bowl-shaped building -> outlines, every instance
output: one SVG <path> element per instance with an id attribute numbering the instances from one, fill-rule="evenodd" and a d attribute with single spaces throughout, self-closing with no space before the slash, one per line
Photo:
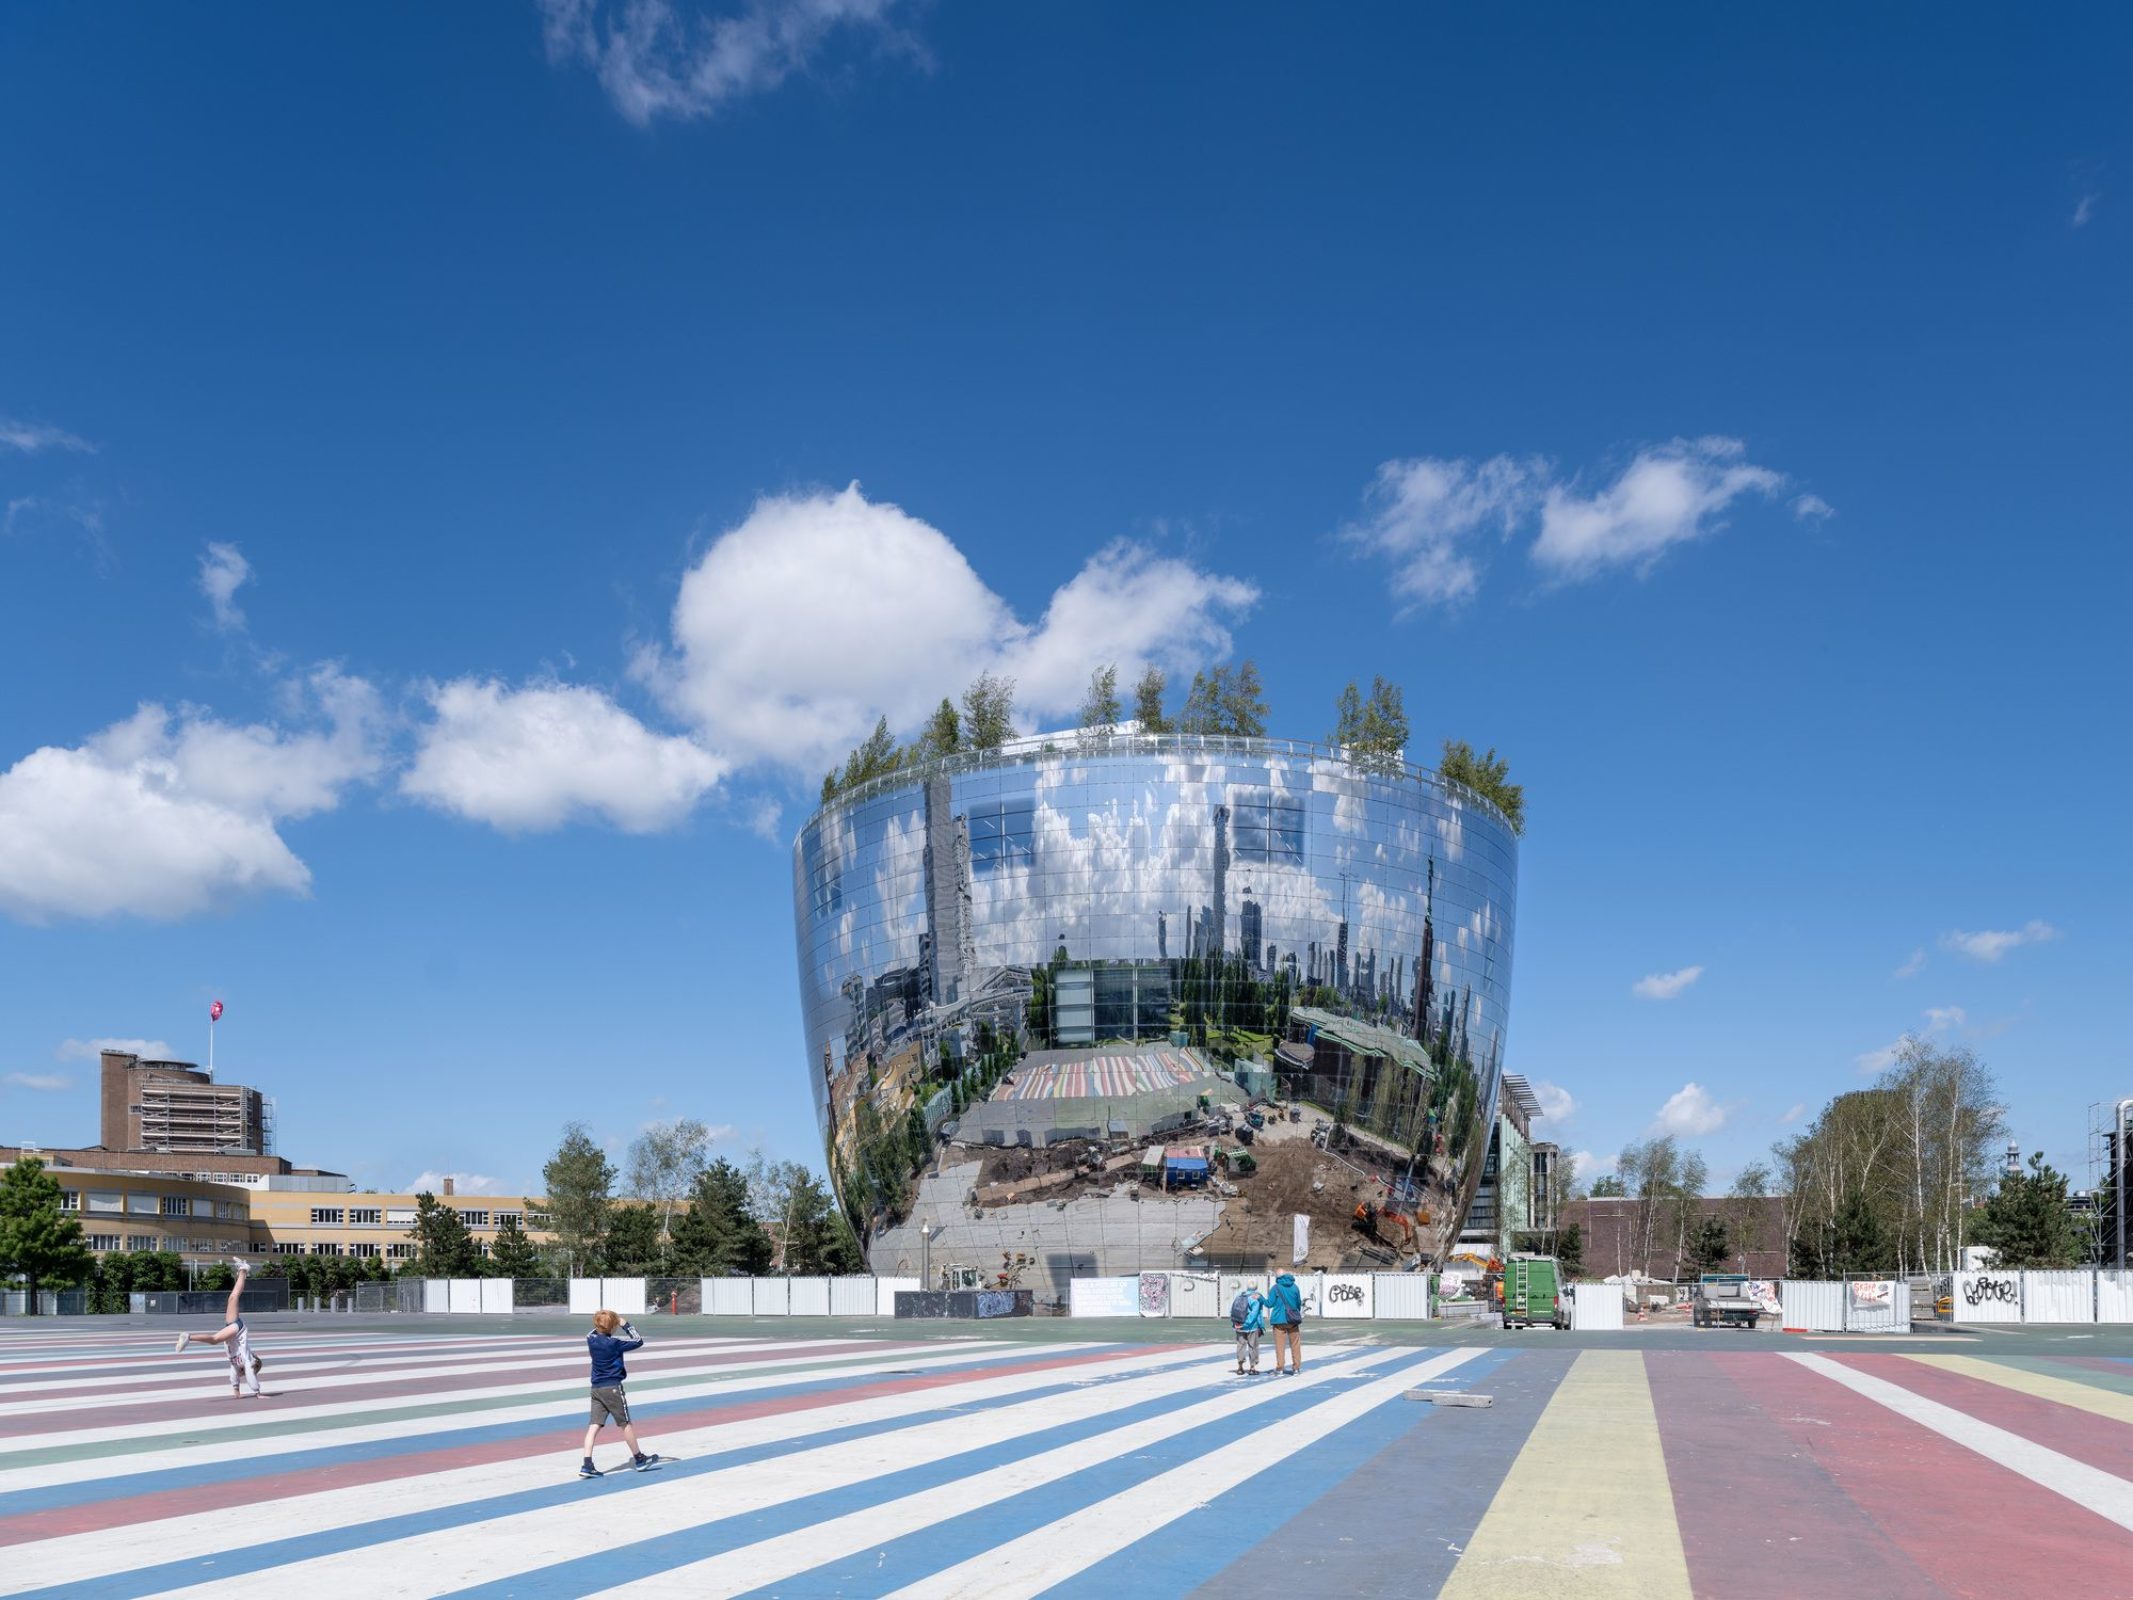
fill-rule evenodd
<path id="1" fill-rule="evenodd" d="M 1501 1075 L 1511 969 L 1517 854 L 1513 831 L 1489 803 L 1417 767 L 1307 743 L 1119 731 L 1038 739 L 907 768 L 836 794 L 802 827 L 794 848 L 797 948 L 809 1076 L 835 1190 L 866 1236 L 902 1222 L 944 1130 L 969 1142 L 1039 1144 L 1070 1138 L 1123 1147 L 1205 1115 L 1208 1083 L 1303 1104 L 1401 1175 L 1391 1200 L 1421 1221 L 1424 1251 L 1441 1256 L 1472 1202 Z M 1029 1116 L 1036 1103 L 1058 1107 L 1049 1122 Z"/>

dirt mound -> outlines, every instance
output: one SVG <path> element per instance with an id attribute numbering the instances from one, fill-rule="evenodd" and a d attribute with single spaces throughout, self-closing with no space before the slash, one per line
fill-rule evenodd
<path id="1" fill-rule="evenodd" d="M 1311 1142 L 1307 1125 L 1282 1129 L 1274 1139 L 1261 1139 L 1253 1148 L 1258 1170 L 1237 1180 L 1238 1196 L 1225 1204 L 1222 1223 L 1202 1243 L 1210 1259 L 1255 1270 L 1269 1263 L 1291 1266 L 1294 1214 L 1311 1217 L 1311 1250 L 1304 1269 L 1395 1270 L 1399 1263 L 1393 1249 L 1374 1245 L 1352 1226 L 1357 1203 L 1382 1200 L 1385 1181 L 1397 1181 L 1399 1168 L 1388 1156 L 1364 1145 L 1331 1157 Z"/>

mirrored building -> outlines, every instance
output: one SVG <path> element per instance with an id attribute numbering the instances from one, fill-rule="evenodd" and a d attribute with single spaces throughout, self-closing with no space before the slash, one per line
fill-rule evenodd
<path id="1" fill-rule="evenodd" d="M 942 1130 L 989 1143 L 1128 1142 L 1206 1110 L 1208 1081 L 1299 1103 L 1375 1153 L 1440 1256 L 1471 1205 L 1501 1076 L 1510 981 L 1517 857 L 1513 832 L 1488 803 L 1399 761 L 1353 762 L 1327 746 L 1274 740 L 1113 732 L 1020 740 L 996 752 L 954 756 L 867 782 L 832 798 L 802 827 L 793 854 L 798 957 L 809 1075 L 833 1183 L 847 1212 L 871 1241 L 908 1222 L 921 1173 L 937 1160 Z M 1031 1097 L 1058 1090 L 1063 1108 L 1050 1125 L 1027 1115 Z"/>

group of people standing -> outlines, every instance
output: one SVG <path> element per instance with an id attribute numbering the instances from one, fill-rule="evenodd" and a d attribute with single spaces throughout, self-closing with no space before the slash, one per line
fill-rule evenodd
<path id="1" fill-rule="evenodd" d="M 1304 1315 L 1303 1296 L 1291 1273 L 1282 1272 L 1264 1292 L 1248 1285 L 1233 1298 L 1230 1315 L 1237 1342 L 1237 1375 L 1257 1375 L 1261 1336 L 1270 1329 L 1274 1336 L 1274 1375 L 1297 1375 L 1301 1365 L 1300 1330 Z"/>

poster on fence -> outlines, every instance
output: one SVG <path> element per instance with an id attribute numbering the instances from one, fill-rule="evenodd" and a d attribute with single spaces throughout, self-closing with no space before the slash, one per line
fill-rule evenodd
<path id="1" fill-rule="evenodd" d="M 1756 1302 L 1765 1314 L 1776 1317 L 1781 1315 L 1781 1299 L 1777 1282 L 1772 1280 L 1751 1280 L 1747 1286 L 1748 1297 Z"/>
<path id="2" fill-rule="evenodd" d="M 1147 1272 L 1139 1276 L 1139 1313 L 1144 1317 L 1167 1317 L 1170 1313 L 1170 1278 L 1166 1272 Z"/>
<path id="3" fill-rule="evenodd" d="M 1852 1305 L 1859 1309 L 1878 1309 L 1887 1307 L 1891 1301 L 1893 1284 L 1885 1280 L 1861 1281 L 1855 1280 L 1850 1282 L 1849 1287 Z"/>
<path id="4" fill-rule="evenodd" d="M 1308 1214 L 1298 1213 L 1293 1215 L 1293 1264 L 1302 1265 L 1309 1255 L 1310 1241 L 1310 1218 Z"/>

